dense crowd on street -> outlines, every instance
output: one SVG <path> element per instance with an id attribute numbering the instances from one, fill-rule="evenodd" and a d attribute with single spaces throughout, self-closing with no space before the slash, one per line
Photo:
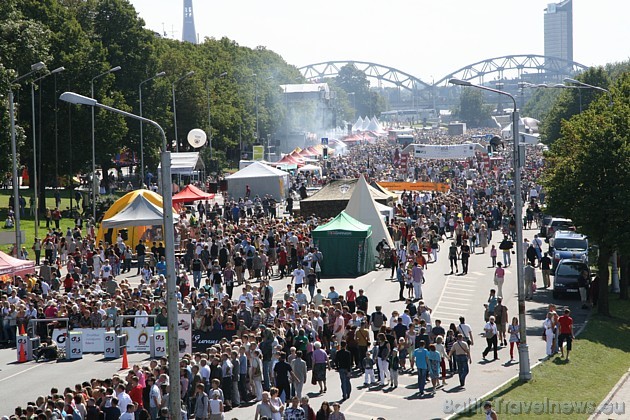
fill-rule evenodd
<path id="1" fill-rule="evenodd" d="M 244 190 L 242 197 L 226 197 L 223 203 L 198 203 L 196 212 L 183 212 L 175 232 L 180 248 L 177 259 L 177 297 L 180 312 L 190 313 L 196 331 L 233 330 L 232 340 L 226 339 L 202 352 L 187 354 L 180 362 L 182 395 L 170 396 L 167 359 L 155 360 L 145 366 L 135 366 L 127 373 L 104 379 L 95 379 L 64 389 L 54 389 L 14 412 L 14 419 L 167 419 L 169 398 L 181 398 L 184 412 L 180 418 L 220 419 L 226 416 L 239 417 L 237 407 L 256 404 L 256 419 L 344 419 L 340 404 L 324 402 L 314 407 L 306 394 L 307 387 L 325 397 L 332 368 L 338 372 L 344 401 L 353 393 L 350 377 L 362 376 L 364 386 L 397 389 L 400 374 L 417 375 L 419 394 L 438 392 L 452 376 L 464 388 L 477 334 L 462 316 L 457 324 L 442 325 L 424 302 L 423 288 L 430 265 L 446 254 L 453 274 L 466 275 L 470 258 L 487 258 L 495 284 L 486 303 L 484 336 L 487 342 L 483 357 L 491 353 L 498 360 L 498 348 L 508 348 L 512 359 L 519 340 L 518 318 L 509 318 L 502 291 L 504 268 L 511 265 L 515 246 L 514 187 L 509 146 L 493 154 L 497 158 L 485 162 L 480 156 L 456 161 L 411 161 L 407 172 L 393 165 L 394 145 L 384 141 L 352 148 L 346 155 L 331 158 L 329 178 L 352 178 L 364 174 L 368 179 L 442 182 L 451 186 L 448 193 L 404 191 L 395 206 L 396 217 L 387 223 L 394 247 L 379 242 L 377 249 L 399 290 L 399 302 L 395 311 L 385 314 L 378 297 L 368 296 L 359 284 L 343 290 L 321 288 L 323 254 L 312 241 L 310 231 L 326 221 L 311 215 L 291 215 L 278 210 L 274 199 Z M 38 274 L 2 284 L 0 339 L 13 343 L 20 328 L 47 339 L 54 324 L 39 323 L 33 328 L 29 319 L 69 318 L 67 328 L 112 328 L 121 323 L 121 315 L 135 315 L 135 325 L 167 325 L 165 246 L 159 242 L 128 245 L 120 235 L 112 244 L 95 242 L 94 227 L 89 223 L 62 231 L 68 220 L 63 221 L 30 247 L 37 257 Z M 528 149 L 522 199 L 531 205 L 532 221 L 544 202 L 544 192 L 537 182 L 543 163 L 539 149 Z M 562 343 L 573 337 L 569 321 L 550 308 L 549 326 L 551 351 L 563 351 Z M 535 293 L 536 268 L 546 271 L 541 239 L 534 235 L 526 246 L 534 248 L 535 256 L 529 266 L 529 294 Z M 428 132 L 423 141 L 434 144 L 456 144 L 470 139 L 465 136 L 450 136 Z M 36 352 L 38 359 L 57 358 L 54 341 L 48 341 Z M 293 188 L 298 190 L 302 183 L 322 183 L 307 174 L 293 177 Z"/>

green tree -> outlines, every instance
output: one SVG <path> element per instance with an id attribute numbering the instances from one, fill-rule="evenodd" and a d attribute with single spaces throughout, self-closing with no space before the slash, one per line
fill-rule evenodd
<path id="1" fill-rule="evenodd" d="M 551 144 L 559 138 L 561 134 L 561 121 L 570 119 L 573 116 L 587 109 L 594 100 L 605 94 L 600 91 L 592 89 L 566 89 L 561 92 L 551 108 L 544 118 L 541 129 L 541 138 L 546 144 Z M 587 70 L 576 77 L 577 80 L 595 86 L 604 88 L 608 88 L 610 81 L 608 76 L 603 67 L 592 67 Z"/>
<path id="2" fill-rule="evenodd" d="M 486 106 L 483 102 L 484 98 L 482 90 L 473 88 L 463 88 L 461 92 L 460 101 L 460 105 L 454 112 L 462 122 L 464 122 L 471 127 L 479 127 L 490 117 L 491 111 L 490 106 Z"/>
<path id="3" fill-rule="evenodd" d="M 573 219 L 580 230 L 599 246 L 598 271 L 601 280 L 600 284 L 598 310 L 600 314 L 609 315 L 608 297 L 609 275 L 608 265 L 612 253 L 616 250 L 627 253 L 630 242 L 630 229 L 627 222 L 627 210 L 630 203 L 630 173 L 627 169 L 630 164 L 630 106 L 627 100 L 630 95 L 630 74 L 626 73 L 611 89 L 614 103 L 610 104 L 607 97 L 601 97 L 586 110 L 562 124 L 561 135 L 552 145 L 547 157 L 547 168 L 543 181 L 549 197 L 549 210 L 553 213 L 563 214 Z"/>
<path id="4" fill-rule="evenodd" d="M 365 73 L 359 70 L 352 64 L 347 64 L 340 69 L 334 84 L 350 95 L 354 95 L 354 99 L 350 98 L 351 104 L 353 104 L 355 109 L 355 114 L 349 119 L 353 120 L 360 116 L 367 116 L 371 117 L 379 114 L 385 107 L 385 100 L 376 92 L 370 90 L 370 84 Z"/>

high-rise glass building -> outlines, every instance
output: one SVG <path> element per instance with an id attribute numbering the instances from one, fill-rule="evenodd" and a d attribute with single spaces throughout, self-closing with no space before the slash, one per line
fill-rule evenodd
<path id="1" fill-rule="evenodd" d="M 545 10 L 544 19 L 544 55 L 546 56 L 564 59 L 569 61 L 573 61 L 573 36 L 572 13 L 572 0 L 565 0 L 559 3 L 550 3 Z"/>

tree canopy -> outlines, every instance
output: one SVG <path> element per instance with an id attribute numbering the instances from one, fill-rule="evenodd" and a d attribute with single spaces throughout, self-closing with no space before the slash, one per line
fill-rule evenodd
<path id="1" fill-rule="evenodd" d="M 167 75 L 142 85 L 143 116 L 157 121 L 165 128 L 170 144 L 174 139 L 172 88 L 175 81 L 191 70 L 196 74 L 175 85 L 178 133 L 180 150 L 189 148 L 185 140 L 189 129 L 200 128 L 211 132 L 215 159 L 238 159 L 241 138 L 245 145 L 253 143 L 256 130 L 256 103 L 258 103 L 258 124 L 261 139 L 275 134 L 285 113 L 279 84 L 303 82 L 303 78 L 296 68 L 287 64 L 279 55 L 263 47 L 253 49 L 240 46 L 232 40 L 207 38 L 197 45 L 162 38 L 148 29 L 128 0 L 4 0 L 0 13 L 0 88 L 7 93 L 9 81 L 28 72 L 32 63 L 44 61 L 49 71 L 64 65 L 65 71 L 42 80 L 35 92 L 37 104 L 41 100 L 41 112 L 36 111 L 36 124 L 41 124 L 41 177 L 47 185 L 55 184 L 54 172 L 64 177 L 91 170 L 91 109 L 62 103 L 56 99 L 65 90 L 89 96 L 92 78 L 120 65 L 122 70 L 94 79 L 95 98 L 103 103 L 139 114 L 139 84 L 162 71 Z M 113 159 L 120 153 L 126 151 L 140 161 L 140 127 L 138 122 L 98 110 L 95 116 L 96 164 L 106 170 L 114 165 Z M 22 89 L 14 85 L 19 139 L 20 164 L 32 168 L 31 114 L 29 85 L 32 78 L 21 81 Z M 145 165 L 150 169 L 157 166 L 161 139 L 154 129 L 144 126 Z M 9 169 L 11 160 L 7 111 L 2 113 L 0 135 L 0 164 Z M 47 74 L 41 71 L 36 77 Z"/>
<path id="2" fill-rule="evenodd" d="M 630 96 L 630 74 L 625 73 L 611 86 L 612 104 L 606 95 L 600 97 L 586 110 L 561 123 L 560 136 L 552 145 L 547 156 L 544 184 L 549 196 L 548 210 L 553 214 L 561 214 L 571 218 L 583 233 L 599 246 L 599 274 L 601 278 L 598 309 L 601 314 L 608 314 L 608 263 L 613 251 L 618 250 L 627 256 L 630 249 L 630 229 L 627 222 L 627 210 L 630 205 L 630 171 L 630 106 L 627 100 Z"/>

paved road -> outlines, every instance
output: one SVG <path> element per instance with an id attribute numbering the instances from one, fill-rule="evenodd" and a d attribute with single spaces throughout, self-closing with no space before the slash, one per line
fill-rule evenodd
<path id="1" fill-rule="evenodd" d="M 466 276 L 448 275 L 447 247 L 444 243 L 437 262 L 429 265 L 423 292 L 426 304 L 433 309 L 432 319 L 441 319 L 445 327 L 463 315 L 471 326 L 476 337 L 475 344 L 472 348 L 473 364 L 464 390 L 456 388 L 457 378 L 447 379 L 448 385 L 434 396 L 420 399 L 416 395 L 417 381 L 415 375 L 401 374 L 397 390 L 386 392 L 379 388 L 363 388 L 363 378 L 353 378 L 351 399 L 343 403 L 342 410 L 348 419 L 372 419 L 380 416 L 389 419 L 411 416 L 418 419 L 418 413 L 422 412 L 422 418 L 443 418 L 449 415 L 449 409 L 480 397 L 505 381 L 518 374 L 518 363 L 509 363 L 509 349 L 499 349 L 499 361 L 484 362 L 480 356 L 486 342 L 480 335 L 484 325 L 483 312 L 489 289 L 493 287 L 493 270 L 489 268 L 490 258 L 488 254 L 471 256 L 469 272 Z M 6 410 L 33 400 L 39 395 L 47 393 L 52 386 L 64 387 L 96 377 L 110 376 L 118 371 L 121 361 L 102 361 L 102 355 L 88 355 L 82 360 L 70 362 L 37 364 L 30 362 L 21 365 L 11 364 L 15 359 L 15 350 L 0 350 L 0 415 L 7 414 Z M 352 283 L 356 290 L 363 288 L 370 301 L 370 312 L 376 304 L 381 304 L 388 318 L 394 308 L 401 311 L 405 305 L 398 301 L 398 285 L 389 280 L 389 270 L 380 270 L 355 279 L 324 279 L 320 287 L 325 291 L 333 284 L 341 294 Z M 526 305 L 531 365 L 544 356 L 544 343 L 539 337 L 547 306 L 551 299 L 551 291 L 541 291 Z M 329 374 L 328 391 L 325 395 L 316 394 L 317 386 L 306 385 L 305 390 L 314 409 L 318 409 L 324 399 L 332 401 L 342 398 L 338 375 L 332 370 Z M 504 304 L 508 307 L 510 318 L 517 315 L 516 274 L 508 267 L 504 289 Z M 577 301 L 557 302 L 568 305 L 572 308 L 577 330 L 584 321 L 587 312 L 580 309 Z M 233 409 L 226 418 L 253 419 L 254 407 Z M 148 355 L 130 354 L 130 363 L 146 360 Z M 286 280 L 272 282 L 277 293 L 285 289 Z M 525 237 L 533 238 L 533 231 L 525 231 Z M 138 281 L 138 277 L 131 277 L 131 281 Z"/>

